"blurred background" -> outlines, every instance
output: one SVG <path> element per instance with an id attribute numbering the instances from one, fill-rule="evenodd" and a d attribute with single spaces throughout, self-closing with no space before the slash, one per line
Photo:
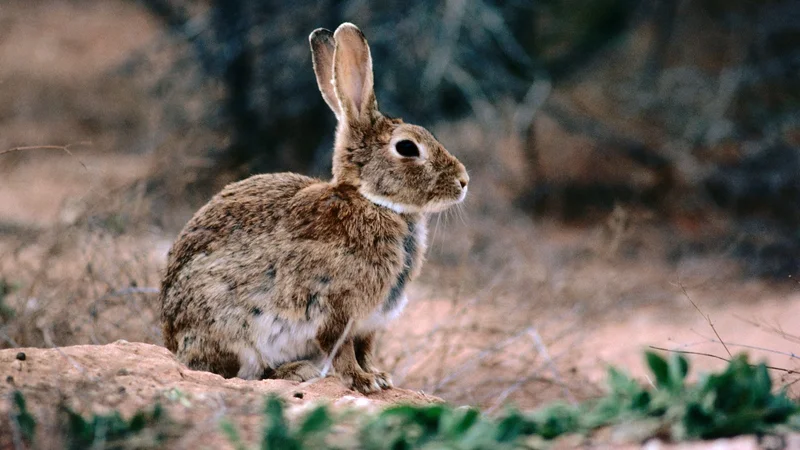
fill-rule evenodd
<path id="1" fill-rule="evenodd" d="M 594 395 L 606 363 L 624 364 L 637 374 L 641 349 L 649 345 L 726 355 L 719 338 L 738 350 L 752 346 L 772 363 L 796 369 L 800 329 L 789 318 L 800 314 L 800 6 L 793 0 L 617 0 L 443 1 L 67 0 L 4 0 L 0 8 L 0 295 L 0 347 L 71 345 L 125 340 L 161 343 L 157 294 L 167 250 L 190 215 L 226 183 L 257 173 L 290 171 L 328 178 L 335 119 L 316 89 L 307 38 L 312 29 L 354 22 L 371 43 L 378 105 L 386 113 L 429 128 L 470 170 L 472 187 L 464 209 L 432 217 L 429 262 L 411 294 L 414 302 L 382 338 L 380 356 L 399 385 L 492 409 L 509 402 L 526 407 L 548 398 L 574 399 Z M 713 318 L 720 335 L 710 330 L 704 315 Z M 713 368 L 713 358 L 698 361 Z"/>

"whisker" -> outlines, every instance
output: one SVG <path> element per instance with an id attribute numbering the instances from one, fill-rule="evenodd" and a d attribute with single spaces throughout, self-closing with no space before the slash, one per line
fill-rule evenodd
<path id="1" fill-rule="evenodd" d="M 444 227 L 447 229 L 450 218 L 450 211 L 451 210 L 447 209 L 440 213 L 440 218 L 443 214 L 444 218 Z M 444 245 L 445 239 L 441 239 L 440 242 L 440 252 L 444 251 Z"/>
<path id="2" fill-rule="evenodd" d="M 433 244 L 435 243 L 439 225 L 440 220 L 441 216 L 438 212 L 436 215 L 436 223 L 435 223 L 433 236 L 431 240 L 431 248 L 433 248 Z"/>
<path id="3" fill-rule="evenodd" d="M 466 226 L 467 225 L 465 217 L 466 212 L 463 203 L 460 203 L 456 205 L 456 214 L 460 220 L 462 224 L 462 225 Z"/>

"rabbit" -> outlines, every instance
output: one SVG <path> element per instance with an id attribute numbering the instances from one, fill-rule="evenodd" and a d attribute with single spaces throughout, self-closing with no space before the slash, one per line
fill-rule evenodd
<path id="1" fill-rule="evenodd" d="M 372 356 L 375 334 L 400 313 L 407 302 L 404 289 L 419 274 L 425 253 L 428 216 L 465 200 L 470 179 L 463 164 L 446 150 L 428 130 L 379 113 L 373 87 L 372 61 L 369 46 L 362 32 L 354 24 L 344 23 L 334 32 L 317 28 L 309 37 L 314 69 L 320 92 L 338 120 L 333 155 L 332 180 L 324 181 L 293 173 L 260 174 L 226 186 L 190 219 L 171 248 L 160 295 L 163 336 L 166 347 L 190 368 L 248 380 L 271 378 L 305 381 L 322 376 L 326 364 L 348 388 L 367 394 L 392 387 L 391 376 L 375 367 Z"/>

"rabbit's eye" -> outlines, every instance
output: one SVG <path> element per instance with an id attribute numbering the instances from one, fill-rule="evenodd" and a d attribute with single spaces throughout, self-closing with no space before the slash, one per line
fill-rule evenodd
<path id="1" fill-rule="evenodd" d="M 403 157 L 419 157 L 420 155 L 419 149 L 415 143 L 409 140 L 401 140 L 395 144 L 396 151 Z"/>

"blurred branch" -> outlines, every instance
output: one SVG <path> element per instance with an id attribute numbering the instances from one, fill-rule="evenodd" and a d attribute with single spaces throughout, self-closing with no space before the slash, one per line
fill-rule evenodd
<path id="1" fill-rule="evenodd" d="M 223 46 L 224 64 L 223 79 L 229 90 L 226 107 L 233 120 L 234 134 L 230 150 L 231 156 L 225 160 L 232 166 L 222 169 L 231 169 L 245 162 L 253 153 L 253 149 L 259 147 L 258 129 L 259 131 L 258 114 L 254 109 L 250 98 L 253 89 L 254 61 L 253 49 L 249 41 L 252 25 L 249 21 L 249 15 L 245 4 L 246 0 L 216 0 L 213 18 L 214 27 L 218 32 L 218 38 Z"/>
<path id="2" fill-rule="evenodd" d="M 94 303 L 100 303 L 114 297 L 122 297 L 137 294 L 160 294 L 160 288 L 154 287 L 128 287 L 126 288 L 118 289 L 108 293 L 97 299 Z"/>
<path id="3" fill-rule="evenodd" d="M 514 123 L 517 130 L 522 130 L 530 127 L 530 125 L 534 120 L 536 115 L 541 109 L 549 98 L 552 91 L 552 84 L 549 79 L 542 79 L 533 83 L 515 112 Z"/>
<path id="4" fill-rule="evenodd" d="M 135 0 L 144 6 L 160 19 L 171 29 L 175 29 L 183 27 L 189 20 L 189 16 L 185 9 L 179 6 L 173 4 L 167 0 Z"/>
<path id="5" fill-rule="evenodd" d="M 484 93 L 479 82 L 467 71 L 457 66 L 451 66 L 447 74 L 447 78 L 457 86 L 468 100 L 472 109 L 480 118 L 483 123 L 491 123 L 492 119 L 496 116 L 494 107 L 488 98 Z"/>
<path id="6" fill-rule="evenodd" d="M 664 156 L 657 153 L 651 149 L 643 142 L 631 137 L 622 134 L 612 129 L 599 120 L 584 115 L 580 115 L 564 105 L 550 101 L 542 107 L 542 112 L 557 122 L 565 130 L 570 133 L 588 136 L 596 141 L 599 148 L 605 151 L 613 151 L 620 152 L 629 159 L 645 167 L 659 171 L 668 170 L 672 167 L 672 162 Z"/>
<path id="7" fill-rule="evenodd" d="M 423 73 L 423 90 L 427 91 L 431 91 L 439 85 L 443 76 L 453 59 L 468 2 L 464 0 L 446 0 L 441 37 L 438 39 L 439 43 L 433 50 Z"/>
<path id="8" fill-rule="evenodd" d="M 20 223 L 0 220 L 0 235 L 15 235 L 25 239 L 33 237 L 43 231 L 42 227 L 38 225 L 30 223 Z"/>
<path id="9" fill-rule="evenodd" d="M 532 65 L 531 59 L 526 51 L 520 44 L 506 23 L 506 18 L 495 9 L 482 2 L 476 2 L 480 7 L 480 22 L 485 28 L 489 30 L 500 46 L 506 56 L 511 58 L 517 63 L 526 68 L 530 69 Z"/>
<path id="10" fill-rule="evenodd" d="M 652 89 L 660 73 L 663 69 L 664 63 L 674 27 L 678 4 L 678 0 L 662 0 L 654 4 L 652 15 L 652 19 L 654 30 L 654 36 L 647 55 L 641 77 L 640 87 L 646 89 Z"/>
<path id="11" fill-rule="evenodd" d="M 568 50 L 562 54 L 547 61 L 548 72 L 555 83 L 563 83 L 584 73 L 582 69 L 595 62 L 598 55 L 609 46 L 619 41 L 618 37 L 637 26 L 643 18 L 638 18 L 636 13 L 644 0 L 631 0 L 627 1 L 586 4 L 593 6 L 592 20 L 585 24 L 581 34 L 572 40 Z"/>
<path id="12" fill-rule="evenodd" d="M 162 21 L 166 26 L 168 32 L 191 43 L 197 57 L 206 71 L 213 74 L 217 68 L 216 60 L 210 52 L 210 47 L 208 43 L 201 33 L 206 27 L 205 21 L 201 19 L 192 18 L 186 9 L 167 0 L 134 0 L 149 10 L 154 16 Z"/>
<path id="13" fill-rule="evenodd" d="M 534 120 L 537 113 L 541 110 L 545 103 L 550 97 L 552 90 L 552 84 L 549 79 L 544 79 L 533 83 L 524 98 L 522 103 L 518 107 L 514 119 L 514 123 L 516 134 L 522 136 L 523 142 L 523 150 L 525 151 L 532 175 L 536 183 L 541 183 L 545 176 L 544 171 L 541 166 L 541 162 L 538 149 L 536 145 L 535 126 Z"/>

